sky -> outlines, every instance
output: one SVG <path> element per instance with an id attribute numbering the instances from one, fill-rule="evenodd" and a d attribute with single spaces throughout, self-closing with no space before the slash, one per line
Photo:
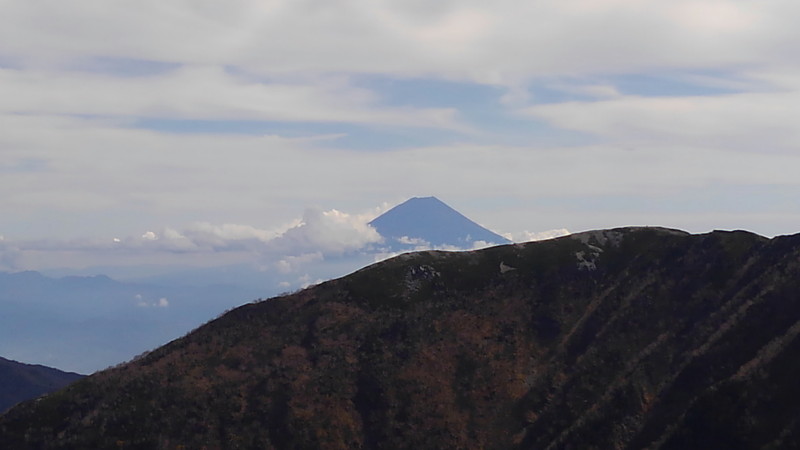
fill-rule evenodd
<path id="1" fill-rule="evenodd" d="M 276 270 L 291 270 L 292 264 L 350 253 L 380 240 L 366 222 L 411 196 L 436 196 L 483 226 L 519 241 L 560 230 L 578 231 L 632 225 L 666 226 L 699 233 L 719 229 L 744 229 L 768 236 L 800 232 L 800 126 L 800 28 L 796 26 L 800 3 L 793 0 L 597 0 L 543 1 L 233 0 L 114 1 L 0 0 L 0 271 L 123 265 L 223 265 L 256 259 Z"/>

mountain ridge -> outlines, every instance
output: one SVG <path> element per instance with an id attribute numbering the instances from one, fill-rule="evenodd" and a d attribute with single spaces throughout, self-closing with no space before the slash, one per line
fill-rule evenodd
<path id="1" fill-rule="evenodd" d="M 405 254 L 287 296 L 242 306 L 131 363 L 95 374 L 37 402 L 27 402 L 0 416 L 0 447 L 47 448 L 134 446 L 153 448 L 196 447 L 329 448 L 784 448 L 800 444 L 800 407 L 793 400 L 800 390 L 795 381 L 800 373 L 800 234 L 769 239 L 740 230 L 697 235 L 661 228 L 622 228 L 587 232 L 546 241 L 498 246 L 474 252 L 429 251 Z"/>
<path id="2" fill-rule="evenodd" d="M 28 364 L 0 357 L 0 414 L 18 403 L 57 390 L 85 376 L 74 372 L 66 372 L 55 368 L 33 364 Z"/>

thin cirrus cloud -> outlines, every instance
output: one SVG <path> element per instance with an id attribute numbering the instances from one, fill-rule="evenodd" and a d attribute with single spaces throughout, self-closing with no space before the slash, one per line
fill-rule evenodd
<path id="1" fill-rule="evenodd" d="M 132 78 L 69 72 L 52 72 L 12 70 L 0 70 L 0 94 L 4 99 L 2 112 L 54 115 L 142 117 L 179 119 L 293 121 L 389 124 L 396 126 L 441 128 L 468 131 L 467 127 L 457 122 L 455 110 L 444 108 L 375 108 L 375 94 L 352 86 L 342 79 L 326 79 L 316 83 L 261 83 L 233 75 L 218 66 L 192 66 L 177 69 L 164 74 Z"/>
<path id="2" fill-rule="evenodd" d="M 800 115 L 800 85 L 772 92 L 726 94 L 713 96 L 659 97 L 624 96 L 594 101 L 580 101 L 532 106 L 520 111 L 523 115 L 547 121 L 555 126 L 594 134 L 621 143 L 647 145 L 667 141 L 675 145 L 726 148 L 732 150 L 762 152 L 795 151 L 800 143 L 800 136 L 794 118 Z"/>

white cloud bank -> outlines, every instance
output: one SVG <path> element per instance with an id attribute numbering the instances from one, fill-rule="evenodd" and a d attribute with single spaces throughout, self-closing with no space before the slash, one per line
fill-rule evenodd
<path id="1" fill-rule="evenodd" d="M 388 252 L 388 243 L 367 223 L 388 206 L 383 206 L 358 214 L 350 214 L 334 209 L 308 208 L 302 217 L 288 224 L 282 229 L 267 230 L 247 225 L 196 223 L 179 230 L 167 227 L 124 238 L 22 241 L 12 243 L 6 240 L 0 243 L 0 270 L 45 269 L 99 265 L 111 263 L 122 267 L 148 261 L 162 261 L 171 266 L 192 265 L 199 267 L 219 267 L 235 262 L 252 264 L 279 277 L 288 277 L 289 281 L 277 283 L 279 287 L 306 285 L 312 280 L 345 273 L 337 273 L 337 263 L 348 271 L 356 268 L 351 266 L 385 259 L 400 253 Z M 473 242 L 470 247 L 434 246 L 421 239 L 404 237 L 401 242 L 414 245 L 413 250 L 440 250 L 455 251 L 480 249 L 491 245 L 482 241 Z M 560 229 L 539 233 L 506 234 L 509 239 L 539 240 L 568 234 L 568 230 Z M 144 307 L 166 307 L 170 304 L 166 298 L 148 301 L 137 296 L 137 305 Z"/>
<path id="2" fill-rule="evenodd" d="M 165 226 L 160 232 L 147 231 L 139 238 L 131 238 L 120 240 L 116 249 L 179 253 L 231 252 L 246 252 L 267 257 L 304 257 L 310 254 L 317 254 L 322 256 L 339 256 L 362 249 L 370 244 L 381 242 L 382 238 L 373 227 L 367 225 L 371 213 L 351 215 L 334 209 L 324 211 L 317 208 L 308 208 L 302 218 L 294 221 L 281 230 L 277 229 L 271 230 L 257 228 L 249 225 L 233 224 L 216 225 L 204 222 L 192 224 L 179 231 Z"/>
<path id="3" fill-rule="evenodd" d="M 370 245 L 381 243 L 382 237 L 366 223 L 374 217 L 374 211 L 353 215 L 333 209 L 325 211 L 317 208 L 308 208 L 302 217 L 280 229 L 267 230 L 248 225 L 199 223 L 192 224 L 179 231 L 169 227 L 124 238 L 115 237 L 111 239 L 89 238 L 66 240 L 51 239 L 10 242 L 5 240 L 0 243 L 0 257 L 5 269 L 39 268 L 42 263 L 47 267 L 57 267 L 61 264 L 69 264 L 65 257 L 81 253 L 83 265 L 95 258 L 95 263 L 111 260 L 121 264 L 142 258 L 154 261 L 172 254 L 172 261 L 193 261 L 202 265 L 219 264 L 218 256 L 228 255 L 236 260 L 253 262 L 266 261 L 283 272 L 291 272 L 301 265 L 347 255 L 359 251 L 366 251 Z"/>
<path id="4" fill-rule="evenodd" d="M 381 242 L 382 238 L 375 229 L 370 226 L 362 215 L 355 216 L 336 210 L 323 211 L 319 209 L 308 209 L 304 214 L 301 223 L 294 227 L 289 229 L 270 243 L 269 249 L 285 254 L 294 254 L 318 251 L 328 255 L 340 255 L 363 248 L 369 244 Z"/>

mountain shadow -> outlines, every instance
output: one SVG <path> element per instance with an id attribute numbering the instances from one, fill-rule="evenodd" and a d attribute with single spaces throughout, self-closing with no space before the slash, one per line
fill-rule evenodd
<path id="1" fill-rule="evenodd" d="M 628 228 L 582 233 L 559 239 L 456 253 L 434 251 L 406 254 L 291 295 L 242 306 L 133 362 L 92 375 L 38 401 L 22 403 L 0 417 L 0 448 L 342 448 L 707 449 L 797 448 L 800 443 L 800 339 L 800 235 L 768 239 L 746 232 L 716 232 L 700 235 L 655 228 Z"/>

